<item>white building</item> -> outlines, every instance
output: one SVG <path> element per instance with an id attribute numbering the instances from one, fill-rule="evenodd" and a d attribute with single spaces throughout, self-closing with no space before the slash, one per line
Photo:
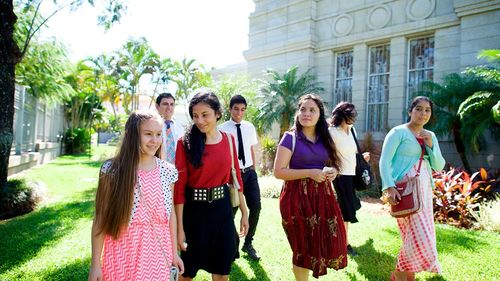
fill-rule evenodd
<path id="1" fill-rule="evenodd" d="M 382 141 L 388 129 L 405 122 L 408 96 L 420 81 L 427 80 L 439 81 L 445 74 L 462 71 L 465 67 L 485 63 L 476 59 L 479 50 L 500 48 L 500 0 L 255 0 L 255 10 L 250 16 L 249 47 L 244 53 L 249 74 L 254 77 L 261 77 L 263 69 L 272 68 L 282 72 L 294 65 L 298 65 L 303 72 L 312 66 L 319 81 L 325 89 L 324 100 L 331 106 L 342 100 L 352 101 L 358 109 L 357 130 L 361 133 L 370 131 L 376 140 Z M 470 159 L 472 166 L 500 167 L 500 148 L 496 145 Z M 447 161 L 456 164 L 461 164 L 452 142 L 444 140 L 441 145 L 446 154 Z"/>

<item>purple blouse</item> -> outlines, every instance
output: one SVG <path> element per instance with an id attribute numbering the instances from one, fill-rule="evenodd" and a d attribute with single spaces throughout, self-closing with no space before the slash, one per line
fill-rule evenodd
<path id="1" fill-rule="evenodd" d="M 297 131 L 295 149 L 290 160 L 289 168 L 294 169 L 322 169 L 325 165 L 326 161 L 329 159 L 327 150 L 324 145 L 322 140 L 318 139 L 314 143 L 307 139 L 301 131 Z M 283 136 L 279 144 L 279 145 L 284 147 L 292 151 L 292 136 L 289 134 L 294 134 L 294 132 L 286 132 Z"/>

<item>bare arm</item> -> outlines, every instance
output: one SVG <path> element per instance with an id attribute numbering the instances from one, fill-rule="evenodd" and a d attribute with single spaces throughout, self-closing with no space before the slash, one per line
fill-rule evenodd
<path id="1" fill-rule="evenodd" d="M 186 239 L 183 224 L 183 212 L 184 204 L 179 204 L 175 205 L 175 212 L 177 220 L 177 248 L 180 250 L 185 251 L 187 247 L 186 248 L 185 239 Z"/>
<path id="2" fill-rule="evenodd" d="M 251 155 L 252 161 L 254 168 L 255 170 L 257 166 L 255 160 L 254 146 L 256 145 L 252 145 L 251 148 Z"/>
<path id="3" fill-rule="evenodd" d="M 173 265 L 177 267 L 181 275 L 184 271 L 184 265 L 177 252 L 177 219 L 175 209 L 171 211 L 169 223 L 170 225 L 170 232 L 172 247 L 172 252 L 173 262 L 172 260 Z M 173 190 L 173 185 L 171 187 Z"/>
<path id="4" fill-rule="evenodd" d="M 101 257 L 104 241 L 104 233 L 97 234 L 98 228 L 97 230 L 97 225 L 95 219 L 92 225 L 91 244 L 92 251 L 91 256 L 91 265 L 88 278 L 89 281 L 100 281 L 104 280 L 102 273 Z"/>

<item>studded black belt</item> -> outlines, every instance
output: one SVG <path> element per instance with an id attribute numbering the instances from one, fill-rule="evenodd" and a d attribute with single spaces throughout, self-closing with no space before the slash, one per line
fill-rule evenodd
<path id="1" fill-rule="evenodd" d="M 214 188 L 191 188 L 192 195 L 191 197 L 192 201 L 199 202 L 207 202 L 211 203 L 213 201 L 219 200 L 224 198 L 224 193 L 225 195 L 224 189 L 226 185 L 222 185 Z"/>

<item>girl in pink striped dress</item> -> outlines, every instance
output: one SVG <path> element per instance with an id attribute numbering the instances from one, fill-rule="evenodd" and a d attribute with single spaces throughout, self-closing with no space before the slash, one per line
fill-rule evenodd
<path id="1" fill-rule="evenodd" d="M 379 165 L 382 181 L 382 188 L 385 200 L 394 205 L 398 204 L 400 197 L 395 188 L 395 183 L 401 180 L 405 175 L 414 176 L 417 170 L 421 153 L 424 149 L 424 156 L 420 170 L 420 174 L 418 178 L 420 182 L 419 188 L 423 205 L 421 211 L 407 217 L 397 218 L 397 222 L 402 241 L 402 245 L 397 260 L 396 269 L 391 275 L 391 280 L 400 281 L 405 280 L 415 280 L 415 273 L 424 271 L 440 273 L 441 269 L 438 261 L 436 245 L 436 239 L 433 215 L 432 186 L 431 169 L 440 170 L 444 167 L 445 161 L 441 153 L 437 139 L 434 133 L 423 128 L 431 117 L 433 104 L 428 97 L 419 96 L 414 99 L 409 109 L 409 122 L 395 127 L 388 133 L 384 141 Z"/>
<path id="2" fill-rule="evenodd" d="M 102 165 L 96 197 L 96 211 L 92 229 L 92 257 L 89 280 L 169 280 L 171 267 L 175 265 L 182 273 L 184 269 L 183 264 L 176 251 L 176 216 L 172 210 L 173 200 L 173 185 L 177 180 L 177 171 L 173 165 L 158 158 L 161 151 L 163 121 L 155 111 L 138 111 L 131 114 L 126 124 L 122 145 L 117 155 Z"/>

